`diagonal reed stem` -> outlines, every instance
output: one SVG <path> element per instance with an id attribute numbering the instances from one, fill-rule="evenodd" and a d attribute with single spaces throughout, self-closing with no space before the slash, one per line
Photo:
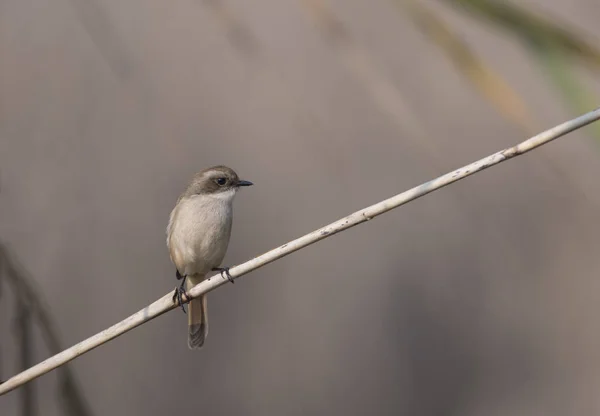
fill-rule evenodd
<path id="1" fill-rule="evenodd" d="M 600 108 L 545 131 L 515 146 L 498 152 L 385 200 L 353 213 L 339 220 L 276 248 L 230 269 L 231 277 L 237 278 L 314 243 L 357 225 L 425 195 L 490 167 L 527 152 L 600 119 Z M 131 330 L 177 307 L 173 302 L 171 292 L 158 300 L 113 326 L 67 349 L 14 376 L 0 385 L 0 396 L 26 383 Z M 224 284 L 229 280 L 216 276 L 210 278 L 193 287 L 188 293 L 190 298 L 195 298 Z"/>

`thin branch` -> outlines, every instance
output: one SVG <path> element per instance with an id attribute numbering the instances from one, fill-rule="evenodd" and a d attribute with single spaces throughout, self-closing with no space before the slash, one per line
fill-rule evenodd
<path id="1" fill-rule="evenodd" d="M 490 167 L 527 152 L 600 119 L 600 108 L 550 129 L 515 146 L 501 151 L 404 192 L 354 213 L 337 221 L 272 250 L 262 255 L 230 269 L 231 277 L 237 278 L 314 243 L 357 225 L 425 195 Z M 171 292 L 145 308 L 107 329 L 83 341 L 16 375 L 0 385 L 0 396 L 52 370 L 150 320 L 177 307 L 173 302 Z M 189 298 L 195 298 L 226 283 L 227 279 L 215 275 L 195 286 L 189 292 Z"/>

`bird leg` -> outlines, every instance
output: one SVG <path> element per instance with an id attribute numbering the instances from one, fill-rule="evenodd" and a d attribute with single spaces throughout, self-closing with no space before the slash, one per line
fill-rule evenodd
<path id="1" fill-rule="evenodd" d="M 229 271 L 230 268 L 228 267 L 222 268 L 216 267 L 218 268 L 213 268 L 212 271 L 216 271 L 220 272 L 221 276 L 221 277 L 226 278 L 233 284 L 234 282 L 234 280 Z M 224 275 L 225 273 L 225 277 Z"/>
<path id="2" fill-rule="evenodd" d="M 179 270 L 176 269 L 176 279 L 179 280 L 184 279 L 185 281 L 186 276 L 182 276 L 179 271 Z"/>
<path id="3" fill-rule="evenodd" d="M 177 286 L 173 295 L 173 302 L 177 302 L 181 307 L 184 313 L 186 313 L 186 311 L 184 307 L 183 297 L 184 295 L 186 299 L 189 299 L 187 293 L 185 289 L 185 285 L 187 278 L 187 276 L 182 276 L 179 272 L 177 269 L 176 274 L 176 278 L 179 280 L 183 280 L 178 288 Z"/>

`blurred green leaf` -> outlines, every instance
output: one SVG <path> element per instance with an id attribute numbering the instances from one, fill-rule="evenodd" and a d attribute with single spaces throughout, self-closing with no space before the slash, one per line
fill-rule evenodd
<path id="1" fill-rule="evenodd" d="M 475 14 L 500 27 L 518 38 L 527 48 L 533 52 L 533 56 L 539 63 L 542 71 L 548 75 L 549 79 L 561 95 L 571 110 L 577 113 L 597 107 L 600 100 L 585 87 L 581 82 L 573 67 L 576 60 L 586 65 L 589 70 L 596 72 L 600 70 L 600 49 L 568 27 L 565 23 L 551 20 L 526 9 L 522 6 L 507 1 L 477 0 L 442 0 L 447 4 Z M 597 125 L 591 130 L 596 138 L 600 139 L 600 129 Z"/>
<path id="2" fill-rule="evenodd" d="M 510 121 L 524 129 L 528 134 L 534 130 L 534 123 L 533 118 L 525 102 L 517 92 L 493 68 L 489 66 L 472 51 L 468 44 L 461 39 L 458 34 L 433 11 L 428 8 L 419 0 L 396 0 L 396 3 L 409 13 L 420 30 L 432 40 L 446 55 L 450 59 L 457 69 L 473 86 L 478 92 L 488 99 L 493 106 Z"/>
<path id="3" fill-rule="evenodd" d="M 580 81 L 572 66 L 568 63 L 568 59 L 561 51 L 551 47 L 546 47 L 539 45 L 532 48 L 536 52 L 536 57 L 540 63 L 544 71 L 557 88 L 564 99 L 571 108 L 577 112 L 587 112 L 590 108 L 598 107 L 598 100 Z M 595 137 L 600 140 L 600 127 L 597 123 L 590 126 L 589 130 Z"/>
<path id="4" fill-rule="evenodd" d="M 474 12 L 518 36 L 524 41 L 534 44 L 542 44 L 551 45 L 581 60 L 595 70 L 600 70 L 600 50 L 593 44 L 584 39 L 582 35 L 576 34 L 574 30 L 566 28 L 568 25 L 563 22 L 554 22 L 530 11 L 521 6 L 505 1 L 477 0 L 443 0 L 448 4 L 470 12 Z"/>

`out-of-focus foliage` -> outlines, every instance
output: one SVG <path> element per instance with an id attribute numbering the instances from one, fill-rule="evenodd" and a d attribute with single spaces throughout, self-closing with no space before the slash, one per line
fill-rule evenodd
<path id="1" fill-rule="evenodd" d="M 589 40 L 558 19 L 545 17 L 530 10 L 522 5 L 505 1 L 479 0 L 444 0 L 440 2 L 448 5 L 461 12 L 465 12 L 489 25 L 495 25 L 510 33 L 521 44 L 531 52 L 531 57 L 539 63 L 540 71 L 546 74 L 551 84 L 555 88 L 574 114 L 581 113 L 597 106 L 599 101 L 580 81 L 575 65 L 580 63 L 595 73 L 600 73 L 600 50 Z M 428 35 L 444 52 L 466 79 L 507 118 L 521 127 L 531 130 L 533 116 L 520 95 L 497 73 L 470 49 L 467 42 L 460 37 L 458 30 L 448 25 L 440 15 L 419 0 L 395 0 L 408 12 L 418 28 Z M 594 125 L 590 131 L 600 139 L 600 126 Z"/>
<path id="2" fill-rule="evenodd" d="M 497 72 L 475 53 L 450 25 L 422 2 L 415 0 L 408 0 L 403 3 L 406 10 L 421 31 L 428 35 L 433 42 L 441 48 L 456 67 L 473 85 L 476 89 L 496 107 L 500 113 L 509 120 L 522 127 L 529 132 L 534 130 L 532 116 L 523 99 Z"/>

